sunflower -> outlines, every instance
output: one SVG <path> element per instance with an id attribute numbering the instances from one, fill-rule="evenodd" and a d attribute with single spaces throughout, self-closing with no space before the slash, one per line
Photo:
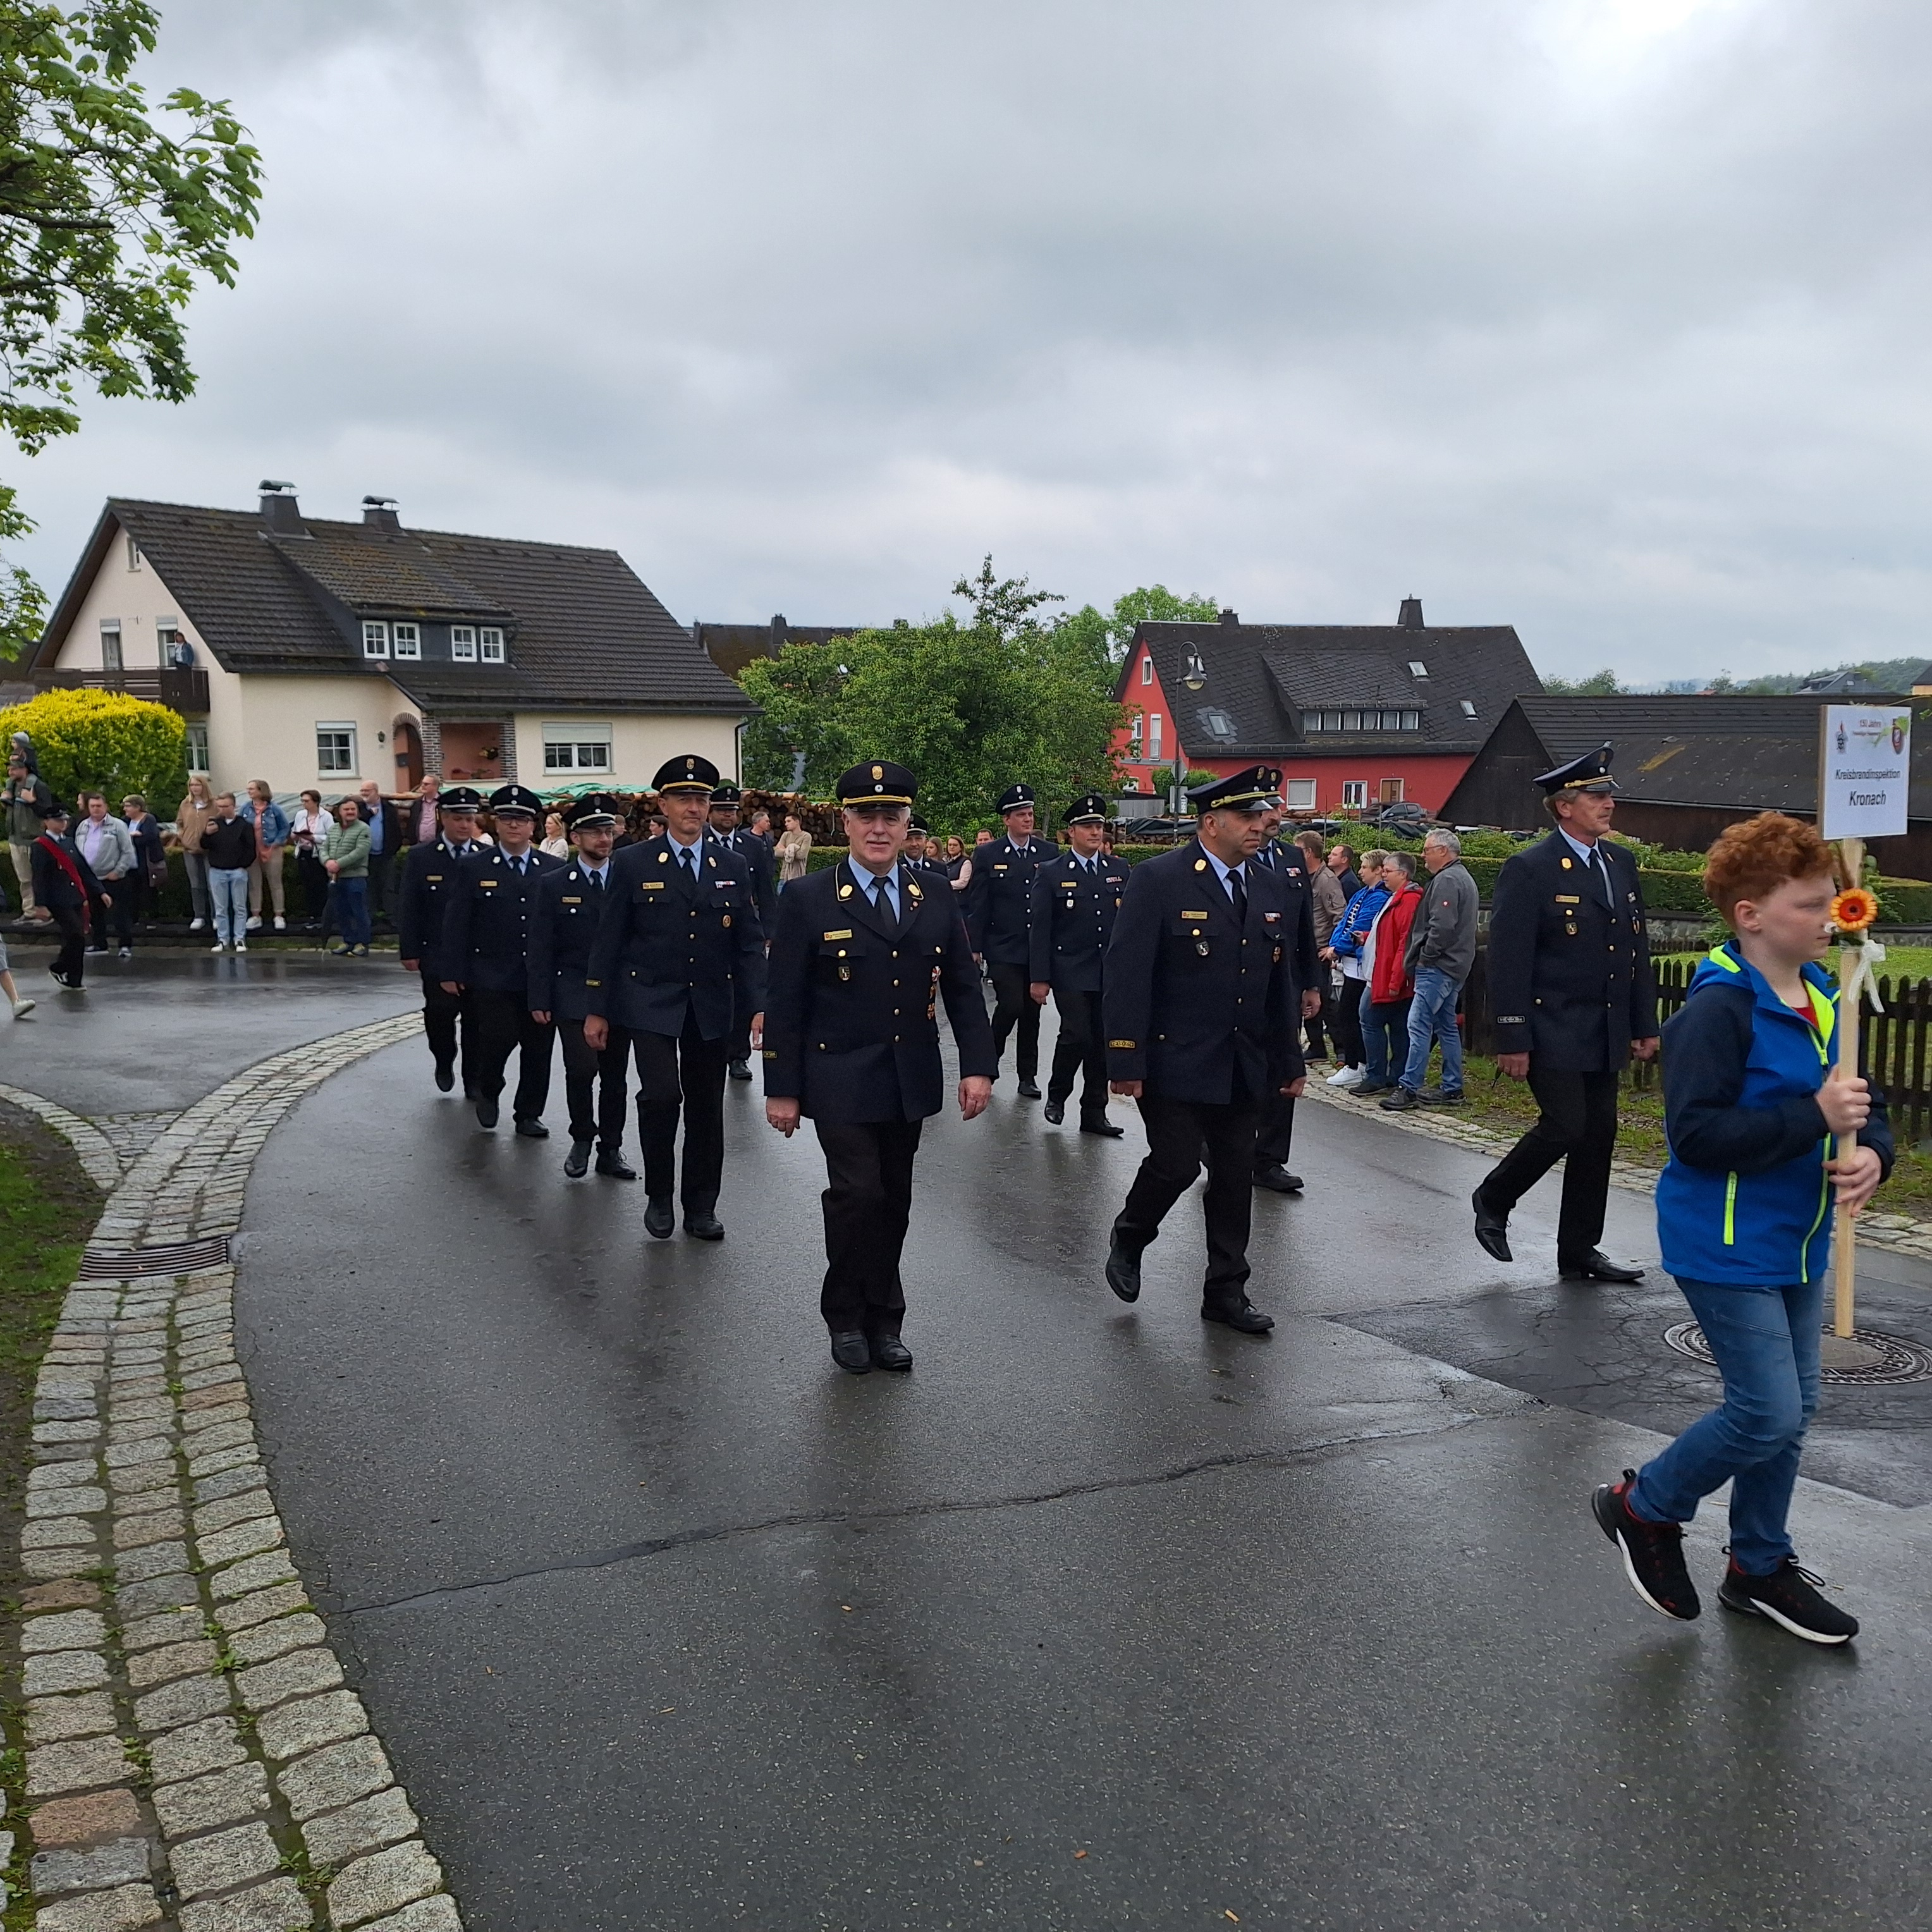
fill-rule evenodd
<path id="1" fill-rule="evenodd" d="M 1838 893 L 1832 902 L 1828 914 L 1834 927 L 1844 934 L 1862 934 L 1877 920 L 1880 908 L 1874 894 L 1861 887 L 1853 887 Z"/>

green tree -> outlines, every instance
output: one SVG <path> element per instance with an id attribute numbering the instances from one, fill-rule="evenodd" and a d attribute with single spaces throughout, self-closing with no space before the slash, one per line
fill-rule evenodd
<path id="1" fill-rule="evenodd" d="M 1115 671 L 1106 657 L 1104 633 L 1076 614 L 1042 622 L 1037 613 L 1054 596 L 1030 590 L 1025 579 L 996 580 L 988 557 L 976 580 L 962 579 L 953 592 L 969 604 L 969 622 L 949 614 L 930 623 L 865 632 L 822 644 L 798 644 L 746 668 L 742 682 L 762 712 L 746 734 L 747 782 L 773 786 L 790 782 L 795 751 L 805 754 L 805 789 L 823 797 L 841 772 L 862 758 L 886 756 L 911 768 L 920 782 L 921 815 L 936 827 L 958 831 L 997 819 L 993 802 L 1009 784 L 1023 779 L 1034 784 L 1048 812 L 1083 790 L 1111 788 L 1117 778 L 1112 743 L 1126 716 L 1112 694 Z"/>
<path id="2" fill-rule="evenodd" d="M 76 391 L 85 385 L 103 394 L 182 401 L 194 391 L 183 315 L 200 275 L 232 286 L 237 270 L 231 244 L 251 232 L 260 190 L 260 159 L 226 104 L 178 87 L 161 104 L 180 123 L 172 133 L 154 124 L 144 88 L 130 77 L 136 62 L 156 45 L 159 15 L 148 0 L 87 0 L 73 9 L 0 0 L 0 427 L 28 456 L 80 427 Z M 45 598 L 24 570 L 0 566 L 0 656 L 14 657 L 37 634 Z M 13 486 L 0 483 L 0 543 L 32 529 Z"/>
<path id="3" fill-rule="evenodd" d="M 1136 626 L 1142 622 L 1168 621 L 1214 622 L 1220 614 L 1219 599 L 1211 596 L 1182 596 L 1172 592 L 1164 585 L 1159 584 L 1131 590 L 1117 598 L 1106 622 L 1111 655 L 1117 662 L 1125 656 Z"/>
<path id="4" fill-rule="evenodd" d="M 56 797 L 71 806 L 82 789 L 100 790 L 118 814 L 122 798 L 132 792 L 143 795 L 159 818 L 171 818 L 186 789 L 185 725 L 179 714 L 166 707 L 121 694 L 90 689 L 55 689 L 0 712 L 0 744 L 16 731 L 26 731 L 33 742 L 39 770 Z"/>
<path id="5" fill-rule="evenodd" d="M 1625 692 L 1612 668 L 1605 668 L 1581 680 L 1568 680 L 1547 674 L 1541 674 L 1541 680 L 1546 694 L 1616 696 Z"/>

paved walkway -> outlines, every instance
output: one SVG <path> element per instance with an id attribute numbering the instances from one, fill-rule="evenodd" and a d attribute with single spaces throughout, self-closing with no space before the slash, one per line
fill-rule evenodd
<path id="1" fill-rule="evenodd" d="M 912 1377 L 838 1376 L 816 1324 L 816 1149 L 764 1130 L 752 1092 L 731 1090 L 725 1244 L 647 1241 L 637 1189 L 561 1178 L 560 1147 L 488 1136 L 430 1087 L 420 1042 L 363 1008 L 337 1043 L 289 1054 L 167 1130 L 148 1162 L 212 1154 L 199 1204 L 128 1185 L 96 1248 L 226 1232 L 242 1198 L 234 1318 L 253 1418 L 226 1356 L 225 1277 L 80 1291 L 49 1375 L 73 1382 L 36 1486 L 98 1492 L 44 1520 L 84 1527 L 88 1560 L 46 1580 L 78 1598 L 107 1563 L 120 1587 L 109 1604 L 45 1600 L 28 1623 L 75 1685 L 40 1690 L 76 1714 L 103 1671 L 113 1728 L 68 1790 L 97 1864 L 50 1869 L 42 1924 L 74 1932 L 111 1895 L 182 1925 L 454 1925 L 489 1932 L 721 1925 L 1410 1928 L 1926 1923 L 1917 1880 L 1928 1789 L 1928 1492 L 1873 1427 L 1852 1486 L 1804 1486 L 1802 1546 L 1868 1623 L 1855 1655 L 1825 1654 L 1725 1618 L 1672 1627 L 1637 1604 L 1582 1508 L 1588 1484 L 1652 1450 L 1658 1394 L 1543 1399 L 1507 1352 L 1476 1376 L 1446 1360 L 1482 1310 L 1534 1304 L 1608 1383 L 1661 1349 L 1648 1316 L 1617 1324 L 1550 1279 L 1551 1189 L 1518 1215 L 1524 1261 L 1507 1282 L 1466 1236 L 1479 1154 L 1336 1108 L 1307 1108 L 1295 1156 L 1308 1197 L 1258 1199 L 1255 1298 L 1283 1321 L 1258 1345 L 1198 1322 L 1198 1220 L 1184 1203 L 1134 1311 L 1106 1294 L 1094 1264 L 1137 1151 L 1052 1130 L 1005 1095 L 983 1122 L 931 1132 L 910 1252 Z M 134 1680 L 142 1565 L 193 1597 L 162 1706 Z M 99 1064 L 55 1096 L 114 1141 L 124 1101 Z M 1922 1263 L 1875 1257 L 1871 1287 L 1908 1314 L 1927 1298 Z M 1610 1245 L 1654 1260 L 1646 1203 L 1616 1198 Z M 254 1600 L 292 1664 L 244 1648 L 232 1606 Z M 231 1454 L 248 1513 L 217 1526 L 213 1463 Z M 163 1742 L 210 1724 L 233 1759 L 209 1768 Z M 1699 1573 L 1715 1576 L 1722 1525 L 1708 1513 L 1690 1539 Z M 373 978 L 306 997 L 400 1004 Z M 190 1786 L 238 1817 L 175 1806 Z M 97 1051 L 142 1004 L 98 1024 Z M 137 1491 L 115 1472 L 166 1468 Z"/>

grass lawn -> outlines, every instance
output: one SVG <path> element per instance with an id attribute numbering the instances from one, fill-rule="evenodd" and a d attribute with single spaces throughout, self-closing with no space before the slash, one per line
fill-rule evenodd
<path id="1" fill-rule="evenodd" d="M 1932 979 L 1932 946 L 1902 945 L 1888 950 L 1887 957 L 1876 968 L 1878 976 L 1894 980 Z M 1676 961 L 1700 959 L 1705 956 L 1700 952 L 1660 956 Z M 1835 976 L 1838 956 L 1834 947 L 1824 963 Z"/>

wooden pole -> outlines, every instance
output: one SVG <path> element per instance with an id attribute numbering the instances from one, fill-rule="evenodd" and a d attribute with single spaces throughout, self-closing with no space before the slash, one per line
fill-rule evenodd
<path id="1" fill-rule="evenodd" d="M 1834 1335 L 1849 1339 L 1853 1332 L 1856 1258 L 1856 1215 L 1840 1217 L 1834 1249 Z M 1858 1078 L 1862 998 L 1848 1000 L 1841 997 L 1838 1004 L 1834 1076 L 1848 1080 Z M 1862 838 L 1846 838 L 1840 842 L 1842 880 L 1847 888 L 1862 884 L 1864 846 Z M 1862 952 L 1860 947 L 1840 946 L 1838 976 L 1841 992 L 1850 982 Z M 1858 1145 L 1857 1136 L 1853 1133 L 1838 1137 L 1837 1148 L 1840 1155 Z"/>

